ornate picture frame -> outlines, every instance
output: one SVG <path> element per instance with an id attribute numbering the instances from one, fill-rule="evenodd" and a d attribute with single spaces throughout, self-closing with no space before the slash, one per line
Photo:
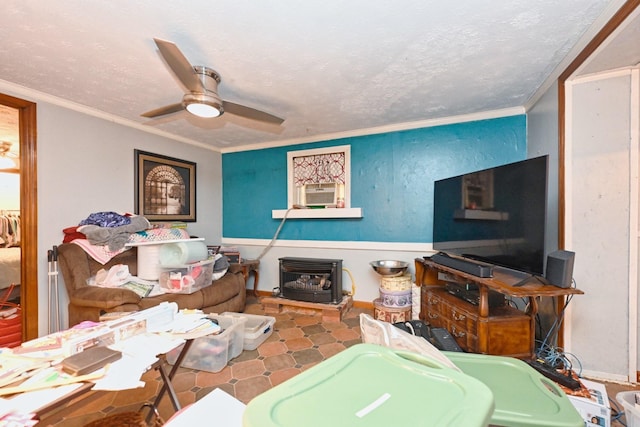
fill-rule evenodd
<path id="1" fill-rule="evenodd" d="M 196 163 L 135 149 L 134 151 L 135 161 L 134 173 L 135 177 L 135 213 L 144 216 L 150 221 L 175 221 L 196 222 Z"/>

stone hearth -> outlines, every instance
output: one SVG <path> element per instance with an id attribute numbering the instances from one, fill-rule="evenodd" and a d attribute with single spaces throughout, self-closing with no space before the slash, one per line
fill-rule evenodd
<path id="1" fill-rule="evenodd" d="M 264 308 L 265 314 L 277 314 L 284 311 L 285 312 L 293 311 L 308 314 L 312 314 L 321 313 L 323 322 L 340 322 L 343 315 L 353 306 L 353 300 L 351 296 L 346 295 L 339 304 L 317 303 L 302 301 L 288 299 L 280 297 L 265 297 L 260 300 Z"/>

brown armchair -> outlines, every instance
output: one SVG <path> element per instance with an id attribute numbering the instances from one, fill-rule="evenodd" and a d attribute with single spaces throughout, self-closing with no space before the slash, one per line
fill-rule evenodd
<path id="1" fill-rule="evenodd" d="M 137 274 L 137 248 L 132 248 L 118 255 L 103 265 L 94 260 L 78 244 L 66 243 L 58 246 L 58 263 L 67 292 L 69 301 L 68 310 L 69 327 L 86 320 L 97 321 L 103 313 L 135 311 L 155 306 L 164 301 L 176 302 L 179 308 L 200 309 L 207 313 L 218 313 L 227 311 L 240 312 L 244 311 L 246 300 L 245 280 L 241 268 L 238 264 L 232 264 L 225 275 L 211 284 L 191 294 L 168 293 L 152 297 L 141 297 L 131 290 L 120 288 L 107 288 L 87 285 L 87 280 L 102 268 L 107 269 L 116 264 L 127 265 L 132 276 Z"/>

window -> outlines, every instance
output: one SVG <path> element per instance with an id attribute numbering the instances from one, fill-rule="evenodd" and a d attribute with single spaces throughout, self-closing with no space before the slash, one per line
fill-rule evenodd
<path id="1" fill-rule="evenodd" d="M 303 191 L 305 185 L 314 184 L 336 184 L 336 197 L 340 200 L 339 207 L 350 208 L 350 145 L 287 152 L 288 188 L 288 198 L 287 203 L 289 208 L 301 203 L 304 199 Z"/>
<path id="2" fill-rule="evenodd" d="M 350 150 L 350 145 L 287 152 L 287 209 L 271 211 L 273 218 L 294 218 L 362 218 L 362 208 L 351 208 Z M 327 191 L 331 188 L 335 188 L 336 203 L 330 205 L 343 207 L 342 208 L 320 209 L 290 209 L 301 204 L 306 206 L 306 197 L 302 200 L 304 185 L 313 184 Z M 323 199 L 321 204 L 327 201 Z M 305 203 L 299 202 L 305 199 Z"/>

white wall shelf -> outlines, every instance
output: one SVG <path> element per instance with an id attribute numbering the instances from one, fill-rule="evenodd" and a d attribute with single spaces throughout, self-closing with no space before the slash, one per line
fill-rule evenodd
<path id="1" fill-rule="evenodd" d="M 340 218 L 363 218 L 362 208 L 325 208 L 323 209 L 294 209 L 289 212 L 286 219 L 317 219 Z M 285 208 L 280 210 L 272 210 L 272 219 L 282 219 L 287 211 Z"/>

